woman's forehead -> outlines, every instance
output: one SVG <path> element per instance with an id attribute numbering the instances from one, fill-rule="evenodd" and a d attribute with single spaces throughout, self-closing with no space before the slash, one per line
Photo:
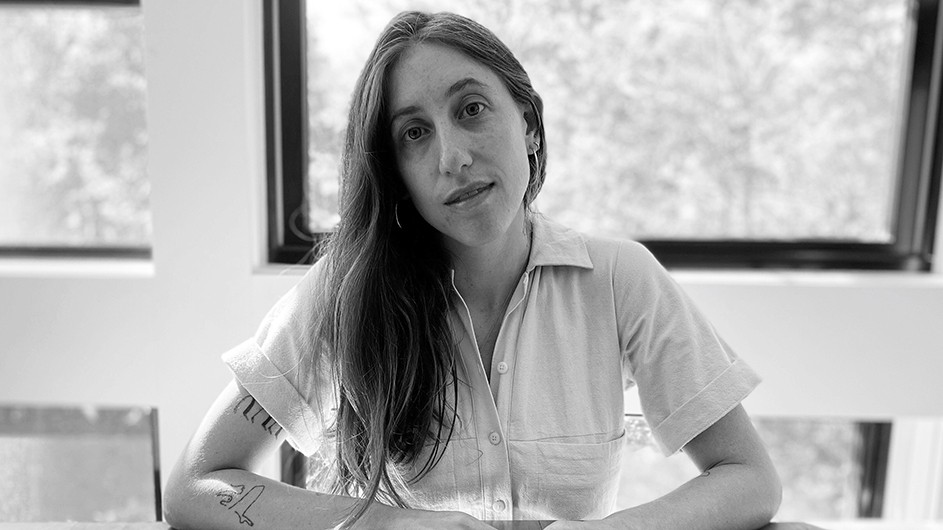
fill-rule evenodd
<path id="1" fill-rule="evenodd" d="M 423 43 L 409 47 L 397 63 L 392 72 L 390 80 L 390 103 L 394 113 L 399 109 L 420 105 L 426 105 L 445 101 L 461 90 L 469 87 L 487 91 L 507 92 L 504 84 L 494 71 L 460 51 L 450 47 L 434 43 Z"/>

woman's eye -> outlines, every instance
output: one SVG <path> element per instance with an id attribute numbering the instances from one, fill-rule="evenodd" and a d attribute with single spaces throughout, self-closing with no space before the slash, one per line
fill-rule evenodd
<path id="1" fill-rule="evenodd" d="M 483 105 L 478 102 L 472 102 L 465 106 L 465 114 L 469 116 L 475 116 L 479 114 L 483 109 Z"/>
<path id="2" fill-rule="evenodd" d="M 418 127 L 413 127 L 408 129 L 405 133 L 406 138 L 411 141 L 415 141 L 422 137 L 423 133 L 422 129 Z"/>

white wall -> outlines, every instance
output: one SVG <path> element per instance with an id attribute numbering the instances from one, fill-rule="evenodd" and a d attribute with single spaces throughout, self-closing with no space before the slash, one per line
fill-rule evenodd
<path id="1" fill-rule="evenodd" d="M 153 265 L 38 263 L 7 259 L 0 267 L 0 402 L 132 404 L 153 404 L 160 408 L 163 463 L 169 468 L 209 404 L 229 377 L 218 355 L 249 336 L 272 303 L 298 279 L 300 271 L 261 265 L 264 155 L 260 12 L 259 0 L 143 0 L 146 28 L 150 147 L 149 164 L 155 232 Z M 752 413 L 875 417 L 943 415 L 943 279 L 942 275 L 815 273 L 682 273 L 676 275 L 733 346 L 765 377 L 765 382 L 745 404 Z"/>

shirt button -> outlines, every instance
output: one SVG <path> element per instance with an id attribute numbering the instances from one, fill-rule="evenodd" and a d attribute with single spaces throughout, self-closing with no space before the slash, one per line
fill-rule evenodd
<path id="1" fill-rule="evenodd" d="M 499 373 L 503 374 L 507 372 L 508 370 L 508 366 L 506 362 L 499 362 L 497 366 L 497 369 Z"/>
<path id="2" fill-rule="evenodd" d="M 499 500 L 495 501 L 493 505 L 493 510 L 497 512 L 502 512 L 506 509 L 506 505 L 505 501 L 499 499 Z"/>
<path id="3" fill-rule="evenodd" d="M 491 432 L 489 436 L 489 440 L 492 445 L 497 445 L 500 443 L 501 439 L 499 433 L 495 432 Z"/>

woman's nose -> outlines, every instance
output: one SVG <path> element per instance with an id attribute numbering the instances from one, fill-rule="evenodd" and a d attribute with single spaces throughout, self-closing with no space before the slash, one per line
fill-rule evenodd
<path id="1" fill-rule="evenodd" d="M 462 132 L 453 128 L 440 128 L 438 136 L 439 144 L 439 170 L 442 175 L 454 175 L 459 173 L 465 168 L 470 165 L 472 161 L 468 146 L 468 139 Z"/>

